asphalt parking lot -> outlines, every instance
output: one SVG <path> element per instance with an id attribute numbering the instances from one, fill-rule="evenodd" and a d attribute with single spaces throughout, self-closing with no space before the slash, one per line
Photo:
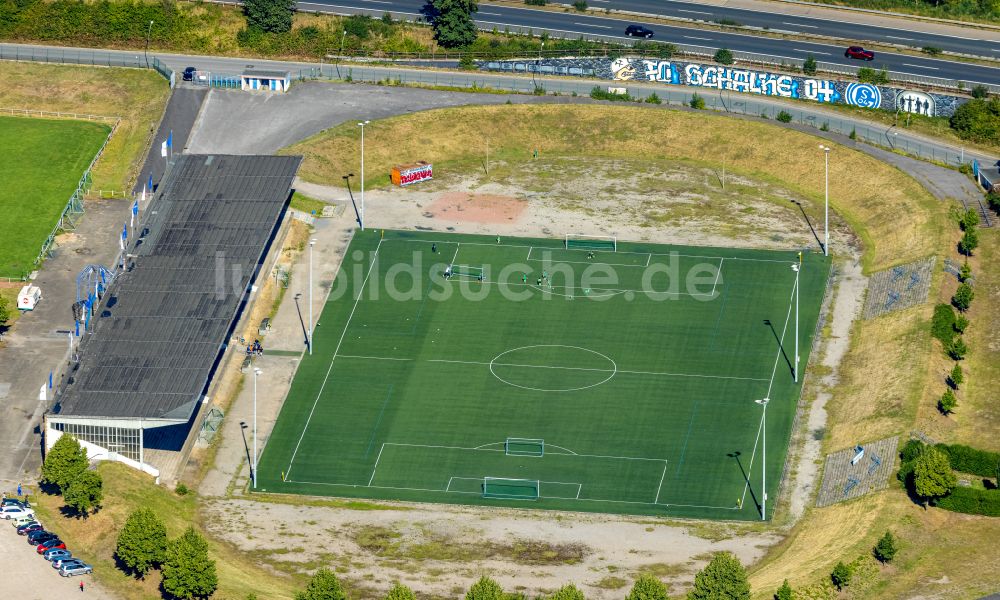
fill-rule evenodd
<path id="1" fill-rule="evenodd" d="M 12 600 L 48 600 L 69 598 L 73 594 L 83 597 L 112 600 L 111 596 L 93 584 L 91 576 L 62 577 L 51 567 L 50 563 L 36 553 L 35 548 L 28 544 L 25 537 L 18 536 L 10 521 L 0 519 L 0 571 L 3 575 L 0 579 L 0 598 L 8 598 Z M 86 585 L 82 593 L 79 588 L 81 580 Z"/>

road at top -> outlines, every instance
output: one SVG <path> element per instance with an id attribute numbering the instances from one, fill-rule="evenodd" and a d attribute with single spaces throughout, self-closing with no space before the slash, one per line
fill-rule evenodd
<path id="1" fill-rule="evenodd" d="M 747 33 L 725 32 L 653 23 L 646 23 L 656 33 L 653 40 L 697 47 L 709 53 L 721 48 L 756 54 L 776 62 L 783 60 L 801 60 L 811 55 L 818 61 L 855 68 L 864 66 L 887 69 L 896 73 L 963 81 L 968 84 L 978 83 L 1000 85 L 1000 67 L 960 62 L 921 55 L 910 55 L 880 51 L 873 62 L 845 59 L 843 44 L 782 39 Z M 917 46 L 931 46 L 1000 59 L 1000 41 L 977 38 L 975 30 L 970 30 L 969 39 L 877 27 L 861 24 L 765 13 L 665 0 L 617 0 L 593 5 L 606 8 L 653 11 L 664 14 L 706 20 L 730 18 L 746 25 L 767 25 L 770 29 L 794 31 Z M 577 38 L 581 36 L 600 36 L 623 42 L 635 41 L 623 34 L 628 23 L 644 23 L 640 17 L 597 16 L 590 13 L 550 11 L 497 5 L 481 4 L 476 15 L 476 24 L 485 29 L 510 27 L 531 28 L 536 35 L 547 31 L 552 37 Z M 309 0 L 297 2 L 298 9 L 336 14 L 363 14 L 379 16 L 387 12 L 409 19 L 423 18 L 424 0 Z"/>

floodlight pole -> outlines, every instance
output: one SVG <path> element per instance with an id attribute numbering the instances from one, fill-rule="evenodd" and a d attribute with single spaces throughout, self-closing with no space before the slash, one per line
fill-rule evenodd
<path id="1" fill-rule="evenodd" d="M 149 68 L 148 53 L 148 49 L 150 41 L 151 28 L 155 21 L 150 20 L 147 30 L 146 42 L 144 52 L 145 63 L 147 69 Z"/>
<path id="2" fill-rule="evenodd" d="M 310 240 L 309 245 L 309 273 L 308 288 L 309 286 L 308 297 L 309 309 L 308 313 L 309 317 L 308 336 L 308 352 L 310 356 L 313 351 L 313 338 L 314 334 L 313 313 L 313 301 L 312 297 L 313 291 L 313 249 L 316 242 L 316 238 Z"/>
<path id="3" fill-rule="evenodd" d="M 795 345 L 794 366 L 793 370 L 794 380 L 797 383 L 799 379 L 799 274 L 801 267 L 801 262 L 792 265 L 792 269 L 794 270 L 796 275 L 795 282 Z"/>
<path id="4" fill-rule="evenodd" d="M 829 244 L 829 156 L 831 148 L 820 145 L 820 147 L 825 153 L 825 210 L 824 233 L 824 243 L 823 247 L 824 251 L 824 256 L 828 256 Z"/>
<path id="5" fill-rule="evenodd" d="M 363 232 L 365 227 L 364 222 L 364 177 L 364 139 L 365 141 L 364 131 L 365 125 L 370 124 L 369 120 L 357 123 L 361 128 L 361 191 L 360 214 L 360 227 Z"/>
<path id="6" fill-rule="evenodd" d="M 253 387 L 253 448 L 252 479 L 253 489 L 256 489 L 257 485 L 257 458 L 258 460 L 257 448 L 257 377 L 263 372 L 258 368 L 254 368 Z"/>
<path id="7" fill-rule="evenodd" d="M 766 409 L 769 402 L 769 398 L 764 398 L 754 401 L 763 406 L 762 425 L 762 491 L 761 514 L 761 521 L 766 520 L 766 502 L 767 498 L 766 483 Z"/>

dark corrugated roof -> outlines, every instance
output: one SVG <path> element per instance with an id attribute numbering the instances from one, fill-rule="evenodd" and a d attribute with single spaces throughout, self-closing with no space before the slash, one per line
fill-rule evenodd
<path id="1" fill-rule="evenodd" d="M 179 157 L 140 225 L 149 231 L 130 251 L 136 256 L 133 269 L 119 274 L 106 293 L 91 332 L 81 347 L 81 361 L 59 398 L 59 415 L 91 417 L 169 419 L 186 422 L 191 416 L 223 346 L 257 265 L 261 262 L 283 212 L 301 157 L 265 156 L 185 155 Z"/>
<path id="2" fill-rule="evenodd" d="M 242 74 L 245 77 L 252 77 L 266 79 L 285 79 L 290 77 L 290 71 L 268 70 L 263 70 L 251 69 L 249 70 L 244 70 Z"/>

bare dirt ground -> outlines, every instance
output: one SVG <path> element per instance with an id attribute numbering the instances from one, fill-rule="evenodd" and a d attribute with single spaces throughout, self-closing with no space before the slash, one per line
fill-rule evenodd
<path id="1" fill-rule="evenodd" d="M 748 566 L 761 558 L 802 512 L 815 480 L 818 441 L 801 453 L 801 464 L 779 503 L 780 517 L 774 525 L 672 520 L 636 517 L 383 502 L 373 505 L 295 498 L 255 501 L 242 493 L 247 484 L 243 443 L 236 425 L 229 423 L 213 467 L 199 488 L 205 500 L 201 514 L 210 532 L 279 573 L 309 573 L 323 565 L 335 569 L 351 587 L 355 598 L 381 597 L 394 580 L 408 584 L 423 597 L 458 597 L 482 574 L 491 574 L 509 590 L 535 596 L 573 582 L 591 599 L 621 598 L 639 573 L 652 573 L 681 592 L 715 551 L 733 551 Z M 513 235 L 559 236 L 568 231 L 676 244 L 787 248 L 818 247 L 810 220 L 823 207 L 780 186 L 689 164 L 557 159 L 513 171 L 500 162 L 478 173 L 445 177 L 406 188 L 375 189 L 366 192 L 367 226 Z M 846 348 L 849 329 L 864 290 L 853 238 L 845 225 L 835 219 L 831 240 L 849 256 L 834 299 L 824 364 L 834 367 Z M 349 207 L 335 218 L 318 220 L 315 231 L 319 288 L 328 288 L 338 268 L 355 212 Z M 288 388 L 297 357 L 269 356 L 266 371 L 278 376 L 262 378 L 259 396 L 263 440 L 267 437 Z M 295 305 L 284 301 L 276 313 L 267 343 L 273 348 L 302 348 Z M 302 183 L 296 187 L 302 193 L 335 204 L 349 203 L 347 190 Z M 252 399 L 246 384 L 228 411 L 227 423 L 249 415 Z M 825 418 L 822 401 L 812 402 L 807 430 L 822 429 Z M 293 266 L 291 293 L 304 279 L 301 259 Z"/>

